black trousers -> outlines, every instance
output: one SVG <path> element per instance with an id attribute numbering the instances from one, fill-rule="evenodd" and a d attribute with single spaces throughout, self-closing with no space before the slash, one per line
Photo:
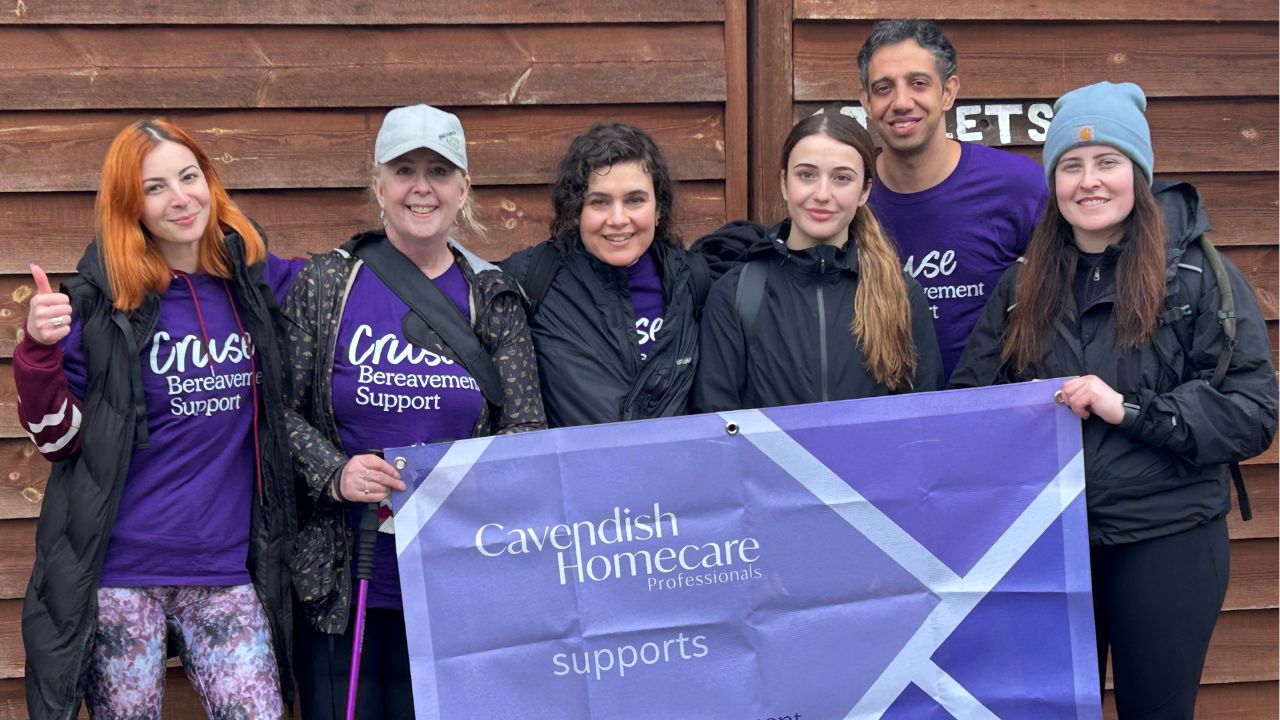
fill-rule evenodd
<path id="1" fill-rule="evenodd" d="M 1100 674 L 1103 678 L 1110 649 L 1117 715 L 1121 720 L 1148 719 L 1191 720 L 1208 645 L 1227 590 L 1229 574 L 1228 536 L 1225 519 L 1219 519 L 1181 533 L 1128 544 L 1091 547 L 1093 592 Z"/>
<path id="2" fill-rule="evenodd" d="M 357 718 L 361 720 L 413 720 L 414 712 L 404 617 L 401 611 L 369 608 L 366 615 L 360 677 L 357 692 Z M 336 636 L 318 632 L 299 617 L 295 625 L 294 662 L 301 716 L 307 720 L 344 720 L 346 707 L 354 621 L 354 607 L 351 622 L 343 635 Z"/>

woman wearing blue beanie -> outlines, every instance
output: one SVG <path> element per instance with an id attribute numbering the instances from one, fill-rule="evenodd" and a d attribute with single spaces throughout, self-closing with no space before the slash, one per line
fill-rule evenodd
<path id="1" fill-rule="evenodd" d="M 1251 288 L 1229 260 L 1215 271 L 1212 248 L 1199 240 L 1210 227 L 1196 190 L 1186 183 L 1152 182 L 1154 160 L 1141 87 L 1103 82 L 1070 91 L 1057 101 L 1042 155 L 1051 192 L 1048 205 L 1030 241 L 1026 258 L 1004 275 L 970 338 L 950 384 L 961 387 L 1069 376 L 1058 395 L 1082 421 L 1096 629 L 1100 678 L 1110 655 L 1119 718 L 1192 718 L 1204 659 L 1228 583 L 1229 465 L 1267 449 L 1277 428 L 1277 387 L 1265 325 Z M 1220 314 L 1231 296 L 1234 306 L 1234 349 L 1230 319 Z"/>

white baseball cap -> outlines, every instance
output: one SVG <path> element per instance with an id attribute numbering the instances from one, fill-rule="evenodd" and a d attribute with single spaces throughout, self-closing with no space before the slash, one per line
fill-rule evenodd
<path id="1" fill-rule="evenodd" d="M 375 144 L 375 163 L 384 164 L 413 150 L 423 148 L 433 150 L 464 171 L 467 169 L 466 143 L 461 123 L 457 116 L 428 105 L 421 104 L 396 108 L 387 113 L 377 136 Z"/>

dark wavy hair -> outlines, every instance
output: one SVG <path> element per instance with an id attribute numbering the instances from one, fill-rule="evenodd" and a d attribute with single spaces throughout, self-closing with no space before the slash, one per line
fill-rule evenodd
<path id="1" fill-rule="evenodd" d="M 679 246 L 682 240 L 675 230 L 676 208 L 675 202 L 676 182 L 662 154 L 649 135 L 639 128 L 623 123 L 599 123 L 572 141 L 558 167 L 552 191 L 554 216 L 550 224 L 550 232 L 562 251 L 567 251 L 576 238 L 591 173 L 598 170 L 621 162 L 638 161 L 650 176 L 653 183 L 658 217 L 654 240 L 673 246 Z"/>
<path id="2" fill-rule="evenodd" d="M 1017 372 L 1026 372 L 1043 359 L 1048 342 L 1071 294 L 1079 254 L 1075 245 L 1073 229 L 1063 216 L 1051 186 L 1046 208 L 1029 241 L 1025 266 L 1019 270 L 1013 305 L 1003 341 L 1002 360 L 1011 364 Z M 1157 330 L 1165 293 L 1165 250 L 1167 234 L 1163 212 L 1142 173 L 1134 172 L 1134 207 L 1126 220 L 1117 258 L 1115 283 L 1116 293 L 1113 334 L 1115 343 L 1122 348 L 1136 348 L 1149 341 Z"/>

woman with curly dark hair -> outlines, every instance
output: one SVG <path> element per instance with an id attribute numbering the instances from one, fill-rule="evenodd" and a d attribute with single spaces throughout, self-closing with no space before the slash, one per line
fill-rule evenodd
<path id="1" fill-rule="evenodd" d="M 550 240 L 512 255 L 502 266 L 523 285 L 531 300 L 529 323 L 537 355 L 548 425 L 557 427 L 679 415 L 688 411 L 688 397 L 697 361 L 696 274 L 675 230 L 675 182 L 659 149 L 645 132 L 628 124 L 600 124 L 573 140 L 558 169 L 552 195 L 555 213 Z"/>

